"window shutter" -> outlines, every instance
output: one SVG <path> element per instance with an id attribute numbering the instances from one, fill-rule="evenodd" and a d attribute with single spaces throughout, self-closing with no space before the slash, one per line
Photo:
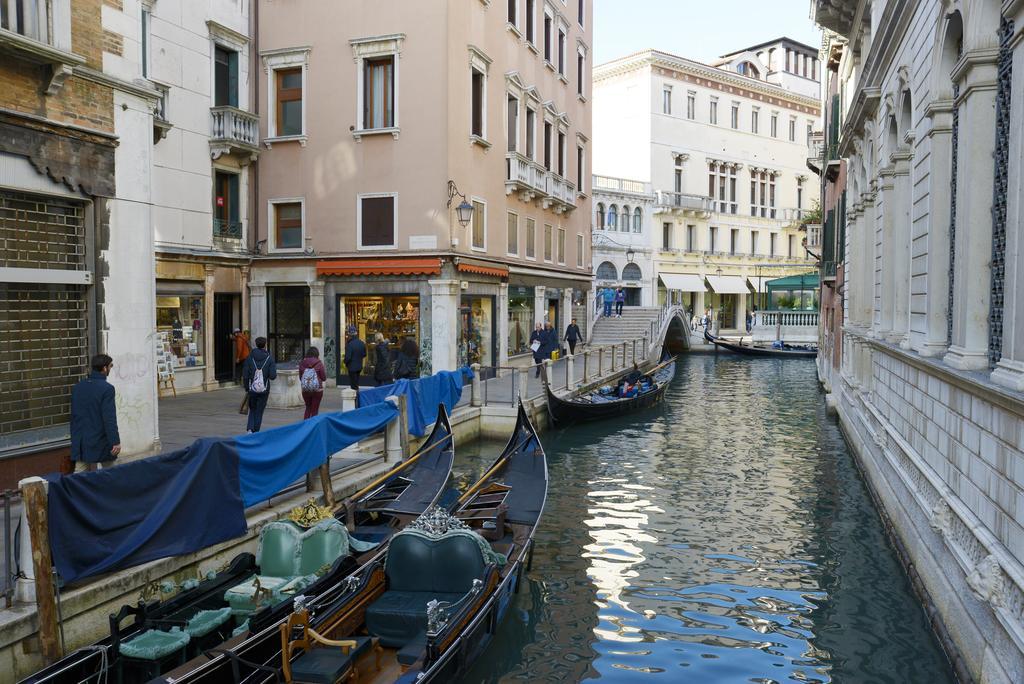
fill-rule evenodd
<path id="1" fill-rule="evenodd" d="M 383 197 L 361 198 L 362 205 L 361 216 L 362 246 L 391 246 L 395 244 L 394 225 L 394 197 Z"/>

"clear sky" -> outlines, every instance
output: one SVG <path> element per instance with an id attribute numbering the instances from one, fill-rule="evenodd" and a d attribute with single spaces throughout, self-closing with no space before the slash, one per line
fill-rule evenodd
<path id="1" fill-rule="evenodd" d="M 594 64 L 599 64 L 649 47 L 706 63 L 723 54 L 780 37 L 784 35 L 816 47 L 820 45 L 820 32 L 810 19 L 810 0 L 594 0 Z"/>

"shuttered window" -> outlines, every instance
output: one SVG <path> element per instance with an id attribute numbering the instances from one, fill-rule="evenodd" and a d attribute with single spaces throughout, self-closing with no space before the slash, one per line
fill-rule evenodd
<path id="1" fill-rule="evenodd" d="M 360 214 L 361 218 L 361 247 L 392 247 L 396 245 L 394 220 L 395 214 L 395 197 L 391 196 L 383 197 L 366 197 L 360 198 L 361 208 Z"/>

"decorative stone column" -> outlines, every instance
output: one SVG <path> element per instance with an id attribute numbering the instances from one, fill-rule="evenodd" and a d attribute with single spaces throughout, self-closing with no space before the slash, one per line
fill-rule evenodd
<path id="1" fill-rule="evenodd" d="M 203 346 L 204 365 L 203 378 L 203 387 L 206 392 L 219 387 L 215 374 L 214 351 L 216 343 L 229 344 L 228 340 L 214 340 L 215 327 L 213 323 L 214 317 L 214 279 L 215 267 L 211 265 L 204 265 L 204 311 L 202 320 L 204 345 Z"/>
<path id="2" fill-rule="evenodd" d="M 862 228 L 861 244 L 863 252 L 863 256 L 858 273 L 859 281 L 860 297 L 859 317 L 864 333 L 869 335 L 875 323 L 875 292 L 876 242 L 877 238 L 876 225 L 877 210 L 876 205 L 877 192 L 873 188 L 863 195 L 863 211 L 860 221 Z"/>
<path id="3" fill-rule="evenodd" d="M 952 344 L 944 358 L 944 363 L 962 370 L 976 370 L 988 368 L 988 317 L 991 292 L 990 263 L 992 255 L 992 210 L 994 174 L 993 152 L 995 120 L 996 65 L 999 48 L 980 48 L 969 51 L 958 63 L 959 67 L 953 74 L 953 82 L 960 82 L 957 170 L 957 201 Z"/>
<path id="4" fill-rule="evenodd" d="M 460 290 L 460 281 L 451 279 L 429 280 L 431 291 L 431 352 L 432 372 L 436 373 L 443 370 L 456 370 L 458 362 L 458 301 Z"/>
<path id="5" fill-rule="evenodd" d="M 927 357 L 941 357 L 948 351 L 947 326 L 949 279 L 949 232 L 951 208 L 949 192 L 930 192 L 928 203 L 928 242 L 930 246 L 926 259 L 926 315 L 924 340 L 917 349 L 919 355 Z M 930 168 L 933 179 L 942 169 L 943 176 L 931 187 L 943 189 L 948 187 L 952 158 L 952 117 L 953 99 L 945 100 L 933 100 L 926 108 L 925 115 L 932 120 L 927 133 L 930 143 Z"/>
<path id="6" fill-rule="evenodd" d="M 321 279 L 308 281 L 309 290 L 310 334 L 311 345 L 321 351 L 321 358 L 324 353 L 325 330 L 324 317 L 324 296 L 325 284 Z M 367 340 L 368 345 L 372 342 Z"/>
<path id="7" fill-rule="evenodd" d="M 248 292 L 249 286 L 250 270 L 249 266 L 240 266 L 241 286 L 241 324 L 240 326 L 243 331 L 250 330 L 250 298 Z"/>
<path id="8" fill-rule="evenodd" d="M 913 156 L 909 149 L 902 149 L 892 155 L 893 167 L 893 186 L 891 215 L 892 244 L 891 255 L 893 313 L 892 329 L 888 341 L 909 350 L 910 310 L 911 250 L 912 219 L 910 210 L 911 176 L 911 163 Z"/>
<path id="9" fill-rule="evenodd" d="M 547 315 L 547 307 L 546 286 L 535 286 L 535 301 L 534 305 L 535 311 L 535 323 L 544 323 Z"/>
<path id="10" fill-rule="evenodd" d="M 880 171 L 879 183 L 882 196 L 882 217 L 880 267 L 880 324 L 877 330 L 879 338 L 889 341 L 893 332 L 895 305 L 894 289 L 895 285 L 894 257 L 893 253 L 896 215 L 895 210 L 895 166 L 888 166 Z"/>
<path id="11" fill-rule="evenodd" d="M 507 366 L 509 353 L 509 310 L 508 283 L 506 282 L 499 283 L 498 290 L 496 311 L 497 323 L 497 347 L 498 353 L 496 363 L 499 366 Z"/>
<path id="12" fill-rule="evenodd" d="M 250 322 L 251 330 L 251 338 L 254 342 L 257 337 L 266 337 L 267 333 L 267 298 L 266 285 L 263 283 L 250 283 L 249 287 L 251 318 Z"/>

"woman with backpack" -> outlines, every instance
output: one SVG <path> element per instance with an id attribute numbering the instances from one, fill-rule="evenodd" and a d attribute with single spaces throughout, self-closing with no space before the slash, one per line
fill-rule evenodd
<path id="1" fill-rule="evenodd" d="M 326 370 L 320 358 L 319 350 L 315 347 L 309 347 L 299 365 L 299 373 L 301 392 L 305 406 L 304 420 L 318 415 L 320 405 L 323 395 L 324 384 L 326 380 Z"/>
<path id="2" fill-rule="evenodd" d="M 378 332 L 374 338 L 375 342 L 374 351 L 374 369 L 373 376 L 376 386 L 388 384 L 392 383 L 390 352 L 388 341 L 384 337 L 382 333 Z"/>

